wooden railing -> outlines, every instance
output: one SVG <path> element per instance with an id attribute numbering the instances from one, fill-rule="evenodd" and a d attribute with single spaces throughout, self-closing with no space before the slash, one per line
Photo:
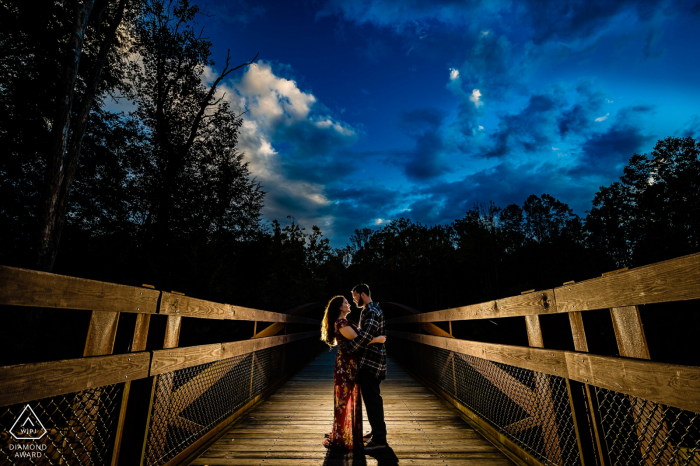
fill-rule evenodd
<path id="1" fill-rule="evenodd" d="M 319 306 L 314 304 L 297 307 L 288 313 L 277 313 L 196 299 L 176 292 L 158 291 L 149 286 L 133 287 L 15 268 L 0 266 L 0 305 L 92 311 L 82 358 L 0 367 L 0 426 L 4 431 L 0 437 L 0 464 L 24 464 L 25 454 L 37 454 L 50 464 L 110 465 L 177 465 L 204 447 L 244 412 L 266 395 L 320 350 L 319 321 L 297 315 Z M 188 347 L 178 347 L 182 318 L 255 321 L 252 339 Z M 18 418 L 27 416 L 26 404 L 44 425 L 44 433 L 39 440 L 18 440 L 9 432 Z M 113 354 L 120 313 L 137 313 L 128 354 Z M 149 341 L 149 346 L 162 349 L 146 350 L 152 315 L 167 316 L 162 343 Z M 186 410 L 194 406 L 201 408 L 207 405 L 213 417 L 200 419 Z M 286 324 L 300 324 L 312 330 L 286 334 Z M 274 323 L 258 333 L 257 322 Z M 17 452 L 29 444 L 35 445 L 30 452 Z M 173 428 L 181 434 L 173 439 Z M 229 400 L 222 408 L 221 398 Z"/>
<path id="2" fill-rule="evenodd" d="M 578 283 L 568 282 L 563 286 L 473 305 L 395 318 L 386 322 L 389 329 L 400 324 L 418 324 L 426 334 L 387 330 L 391 340 L 387 347 L 390 355 L 443 396 L 488 437 L 500 444 L 515 461 L 531 465 L 554 464 L 616 465 L 621 464 L 661 465 L 700 465 L 700 367 L 651 362 L 638 305 L 700 299 L 700 254 L 694 254 L 630 270 L 624 269 Z M 524 317 L 530 347 L 459 340 L 431 323 L 446 322 L 452 329 L 452 321 L 499 318 Z M 609 308 L 620 357 L 589 354 L 582 312 Z M 544 349 L 540 315 L 568 314 L 575 351 Z M 488 406 L 487 395 L 498 401 Z"/>

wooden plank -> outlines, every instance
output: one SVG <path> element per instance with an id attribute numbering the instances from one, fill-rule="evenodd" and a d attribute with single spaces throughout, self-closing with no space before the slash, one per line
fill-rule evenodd
<path id="1" fill-rule="evenodd" d="M 589 352 L 588 348 L 586 335 L 582 318 L 582 313 L 577 311 L 568 313 L 572 335 L 574 343 L 574 347 L 576 351 L 583 352 Z"/>
<path id="2" fill-rule="evenodd" d="M 175 348 L 179 346 L 179 339 L 182 321 L 181 322 L 182 317 L 170 315 L 167 318 L 163 349 L 170 349 Z"/>
<path id="3" fill-rule="evenodd" d="M 538 407 L 536 416 L 539 424 L 542 428 L 545 450 L 548 460 L 555 464 L 561 462 L 561 454 L 559 443 L 558 427 L 556 421 L 556 410 L 554 406 L 550 381 L 548 376 L 535 376 L 535 391 L 537 395 Z M 544 344 L 539 315 L 531 315 L 525 317 L 529 344 L 531 347 L 544 348 Z"/>
<path id="4" fill-rule="evenodd" d="M 700 367 L 667 364 L 649 361 L 616 357 L 597 356 L 584 353 L 566 352 L 566 359 L 570 379 L 629 395 L 686 410 L 700 413 Z"/>
<path id="5" fill-rule="evenodd" d="M 481 319 L 547 314 L 557 313 L 554 291 L 550 289 L 530 293 L 472 305 L 458 307 L 437 311 L 400 317 L 388 320 L 388 324 L 408 323 L 423 322 L 421 323 Z"/>
<path id="6" fill-rule="evenodd" d="M 75 309 L 117 312 L 156 313 L 159 291 L 104 282 L 4 266 L 0 266 L 0 304 L 5 305 L 41 307 L 64 309 Z"/>
<path id="7" fill-rule="evenodd" d="M 401 338 L 445 349 L 486 359 L 490 361 L 499 362 L 527 369 L 539 371 L 548 374 L 567 378 L 567 369 L 564 351 L 506 345 L 502 345 L 439 337 L 428 335 L 419 335 L 405 332 L 387 331 L 388 336 Z"/>
<path id="8" fill-rule="evenodd" d="M 584 311 L 674 301 L 700 299 L 700 253 L 689 255 L 585 281 L 556 288 L 555 293 L 558 312 Z"/>
<path id="9" fill-rule="evenodd" d="M 540 348 L 544 348 L 543 338 L 541 328 L 539 317 L 538 315 L 532 315 L 525 317 L 529 346 L 534 347 Z"/>
<path id="10" fill-rule="evenodd" d="M 148 331 L 150 324 L 150 314 L 138 314 L 137 317 L 134 334 L 132 338 L 131 347 L 131 352 L 145 351 L 147 342 Z"/>
<path id="11" fill-rule="evenodd" d="M 0 367 L 0 384 L 3 388 L 0 394 L 0 406 L 4 406 L 78 391 L 147 377 L 150 360 L 149 353 L 142 352 L 119 355 L 111 355 Z"/>
<path id="12" fill-rule="evenodd" d="M 127 381 L 124 386 L 121 399 L 120 408 L 117 426 L 115 434 L 114 446 L 112 452 L 111 466 L 115 466 L 118 465 L 121 446 L 128 402 L 131 385 L 131 381 Z"/>
<path id="13" fill-rule="evenodd" d="M 120 312 L 100 311 L 92 311 L 83 356 L 95 356 L 112 354 L 119 320 Z M 84 446 L 85 452 L 89 458 L 93 448 L 91 440 L 95 433 L 96 427 L 91 420 L 96 418 L 102 406 L 101 394 L 102 390 L 98 388 L 90 395 L 84 393 L 75 398 L 72 402 L 72 408 L 69 418 L 69 424 L 86 426 L 85 431 L 74 432 L 75 438 L 79 444 Z M 123 396 L 122 403 L 126 400 Z"/>
<path id="14" fill-rule="evenodd" d="M 162 292 L 161 303 L 159 313 L 166 314 L 190 317 L 195 317 L 213 319 L 227 319 L 232 317 L 232 306 L 227 304 L 223 304 L 190 297 L 174 293 Z"/>
<path id="15" fill-rule="evenodd" d="M 150 375 L 153 376 L 181 369 L 211 362 L 221 359 L 221 343 L 180 348 L 175 348 L 153 351 L 153 356 L 151 362 Z"/>
<path id="16" fill-rule="evenodd" d="M 131 452 L 132 446 L 129 441 L 142 436 L 135 436 L 142 424 L 138 422 L 138 406 L 144 396 L 143 390 L 143 383 L 147 380 L 143 380 L 136 383 L 133 391 L 131 380 L 125 383 L 117 428 L 115 435 L 115 440 L 112 459 L 111 466 L 116 466 L 120 463 L 120 454 L 122 463 L 127 463 L 132 458 L 127 458 Z M 146 351 L 147 337 L 151 314 L 138 314 L 135 324 L 134 333 L 130 347 L 130 352 Z M 126 429 L 127 437 L 125 440 L 124 433 Z M 146 413 L 144 411 L 141 416 L 146 417 Z"/>
<path id="17" fill-rule="evenodd" d="M 151 364 L 150 375 L 155 375 L 232 357 L 271 347 L 276 346 L 311 337 L 319 336 L 320 331 L 313 331 L 272 337 L 206 345 L 181 348 L 176 348 L 153 351 L 153 358 Z"/>
<path id="18" fill-rule="evenodd" d="M 83 356 L 95 356 L 112 354 L 119 320 L 120 312 L 98 311 L 92 311 Z"/>
<path id="19" fill-rule="evenodd" d="M 172 293 L 163 292 L 159 313 L 163 314 L 190 317 L 213 319 L 245 320 L 268 322 L 298 323 L 320 325 L 319 321 L 300 316 L 266 311 L 227 304 L 213 302 Z"/>
<path id="20" fill-rule="evenodd" d="M 644 359 L 650 359 L 650 354 L 638 306 L 615 307 L 610 310 L 614 330 L 620 356 Z"/>

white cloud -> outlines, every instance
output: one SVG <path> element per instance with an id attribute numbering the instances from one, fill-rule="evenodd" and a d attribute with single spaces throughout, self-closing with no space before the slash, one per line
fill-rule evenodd
<path id="1" fill-rule="evenodd" d="M 613 100 L 607 99 L 606 98 L 606 102 L 609 103 L 613 103 Z"/>
<path id="2" fill-rule="evenodd" d="M 555 151 L 559 151 L 560 149 L 555 147 L 551 147 L 552 150 Z"/>
<path id="3" fill-rule="evenodd" d="M 476 108 L 478 108 L 483 105 L 483 101 L 482 103 L 481 98 L 482 95 L 479 89 L 473 89 L 472 93 L 469 98 L 469 100 L 473 102 Z"/>
<path id="4" fill-rule="evenodd" d="M 387 222 L 387 220 L 379 218 L 376 218 L 374 222 L 375 225 L 381 225 Z"/>
<path id="5" fill-rule="evenodd" d="M 608 112 L 606 115 L 599 117 L 595 119 L 596 122 L 600 122 L 604 121 L 608 118 L 609 114 Z"/>
<path id="6" fill-rule="evenodd" d="M 483 37 L 487 36 L 490 32 L 489 30 L 483 30 L 485 31 L 481 31 L 481 36 Z"/>
<path id="7" fill-rule="evenodd" d="M 264 218 L 282 220 L 291 215 L 309 230 L 312 224 L 323 225 L 324 236 L 332 236 L 333 218 L 322 211 L 331 204 L 325 193 L 325 188 L 323 184 L 288 177 L 284 162 L 299 154 L 299 146 L 303 145 L 302 155 L 311 159 L 319 154 L 313 154 L 316 139 L 330 138 L 342 147 L 351 144 L 357 139 L 357 131 L 348 124 L 338 120 L 327 114 L 318 112 L 317 99 L 312 93 L 302 91 L 295 81 L 276 75 L 269 63 L 261 62 L 247 68 L 239 79 L 219 86 L 218 97 L 225 96 L 233 108 L 247 109 L 239 135 L 238 148 L 244 154 L 252 176 L 263 185 L 263 190 L 267 192 L 263 214 Z M 206 69 L 204 79 L 214 77 L 213 70 Z M 292 152 L 279 153 L 279 146 Z M 289 134 L 295 135 L 291 140 Z"/>
<path id="8" fill-rule="evenodd" d="M 454 80 L 458 79 L 460 75 L 459 70 L 458 70 L 454 68 L 450 68 L 450 80 Z"/>
<path id="9" fill-rule="evenodd" d="M 479 124 L 478 129 L 481 131 L 485 130 L 484 129 L 484 127 L 480 125 Z"/>

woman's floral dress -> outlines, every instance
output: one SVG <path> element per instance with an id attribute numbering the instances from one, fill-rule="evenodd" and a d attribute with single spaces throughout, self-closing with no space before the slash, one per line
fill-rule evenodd
<path id="1" fill-rule="evenodd" d="M 334 387 L 335 395 L 333 428 L 327 443 L 329 447 L 347 449 L 359 449 L 363 448 L 362 431 L 362 403 L 360 386 L 357 379 L 358 367 L 357 355 L 353 353 L 342 353 L 339 349 L 334 370 Z M 338 344 L 350 341 L 340 333 L 340 327 L 351 326 L 357 333 L 359 328 L 345 319 L 338 319 L 335 323 L 335 329 L 336 339 Z"/>

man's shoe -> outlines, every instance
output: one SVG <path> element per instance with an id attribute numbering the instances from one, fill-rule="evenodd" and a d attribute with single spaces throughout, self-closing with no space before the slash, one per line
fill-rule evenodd
<path id="1" fill-rule="evenodd" d="M 371 440 L 373 434 L 370 432 L 371 433 L 364 434 L 363 437 L 363 441 L 366 442 L 370 441 L 370 438 Z"/>
<path id="2" fill-rule="evenodd" d="M 385 444 L 380 444 L 374 442 L 374 441 L 370 441 L 366 443 L 364 447 L 364 451 L 373 451 L 382 449 L 387 447 L 387 445 Z"/>

